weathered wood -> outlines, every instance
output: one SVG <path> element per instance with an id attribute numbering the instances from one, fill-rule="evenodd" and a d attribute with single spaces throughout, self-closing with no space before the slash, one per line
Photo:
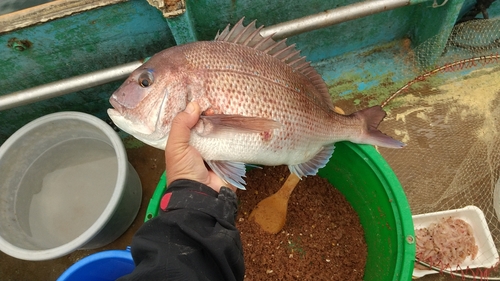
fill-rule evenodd
<path id="1" fill-rule="evenodd" d="M 186 9 L 186 7 L 185 0 L 147 0 L 147 2 L 151 5 L 155 7 L 162 12 L 164 17 L 169 18 L 178 16 L 184 13 Z"/>
<path id="2" fill-rule="evenodd" d="M 59 0 L 25 9 L 0 16 L 0 34 L 33 25 L 42 23 L 73 14 L 121 2 L 124 2 L 128 0 Z"/>

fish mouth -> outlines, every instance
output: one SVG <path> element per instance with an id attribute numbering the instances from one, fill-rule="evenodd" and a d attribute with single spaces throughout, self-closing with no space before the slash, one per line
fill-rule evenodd
<path id="1" fill-rule="evenodd" d="M 112 95 L 109 100 L 109 101 L 113 108 L 121 114 L 123 114 L 124 109 L 123 105 L 120 104 L 116 99 L 115 95 Z"/>
<path id="2" fill-rule="evenodd" d="M 161 117 L 165 110 L 165 105 L 168 100 L 167 95 L 165 95 L 157 100 L 160 105 L 159 107 L 155 106 L 150 107 L 148 112 L 137 111 L 140 109 L 134 109 L 130 110 L 127 106 L 119 102 L 115 94 L 110 97 L 109 102 L 113 108 L 108 108 L 107 111 L 108 115 L 114 123 L 117 126 L 124 131 L 134 136 L 144 142 L 159 148 L 164 149 L 165 138 L 156 135 L 155 132 L 162 125 Z M 140 113 L 147 116 L 156 116 L 155 120 L 148 125 L 147 120 L 134 116 Z"/>
<path id="3" fill-rule="evenodd" d="M 130 120 L 126 118 L 120 113 L 116 110 L 111 108 L 107 110 L 108 115 L 114 123 L 117 126 L 124 131 L 135 136 L 137 133 L 141 136 L 147 136 L 151 135 L 154 131 L 152 129 L 145 125 L 141 123 L 135 123 Z"/>

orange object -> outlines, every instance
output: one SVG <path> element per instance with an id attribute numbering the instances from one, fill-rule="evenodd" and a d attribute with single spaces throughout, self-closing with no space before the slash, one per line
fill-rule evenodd
<path id="1" fill-rule="evenodd" d="M 289 197 L 298 183 L 300 178 L 294 174 L 290 174 L 281 188 L 274 194 L 266 198 L 257 204 L 256 208 L 250 213 L 249 219 L 254 220 L 261 228 L 263 230 L 269 233 L 276 234 L 284 227 L 286 220 L 287 208 Z"/>

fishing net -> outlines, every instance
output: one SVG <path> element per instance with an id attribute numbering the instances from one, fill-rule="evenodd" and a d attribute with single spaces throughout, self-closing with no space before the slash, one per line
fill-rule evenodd
<path id="1" fill-rule="evenodd" d="M 429 221 L 439 217 L 430 214 L 442 211 L 444 217 L 457 217 L 469 223 L 473 229 L 479 250 L 474 260 L 469 256 L 461 265 L 434 263 L 433 273 L 439 271 L 443 274 L 426 275 L 422 280 L 456 280 L 456 276 L 478 280 L 500 280 L 500 271 L 497 264 L 500 245 L 500 60 L 500 20 L 496 19 L 466 21 L 456 25 L 450 33 L 435 36 L 409 51 L 405 60 L 411 70 L 418 75 L 385 99 L 382 104 L 388 115 L 379 127 L 382 131 L 396 136 L 408 145 L 400 150 L 379 148 L 380 152 L 391 166 L 405 190 L 414 217 L 415 229 L 430 228 Z M 484 215 L 485 228 L 481 224 L 481 217 L 470 216 L 462 208 L 475 205 Z M 444 51 L 436 54 L 436 48 Z M 486 236 L 480 233 L 484 230 Z"/>
<path id="2" fill-rule="evenodd" d="M 425 236 L 418 231 L 435 226 L 440 216 L 431 214 L 441 211 L 441 217 L 460 218 L 471 225 L 478 249 L 475 253 L 456 263 L 443 263 L 439 255 L 445 249 L 427 249 L 434 252 L 429 259 L 435 270 L 449 272 L 454 271 L 456 276 L 473 278 L 477 280 L 499 275 L 497 268 L 498 254 L 500 247 L 500 181 L 500 82 L 500 20 L 474 20 L 457 24 L 445 40 L 438 35 L 417 46 L 409 55 L 414 67 L 423 73 L 406 84 L 387 99 L 383 104 L 390 114 L 381 130 L 392 130 L 407 143 L 407 147 L 398 151 L 381 149 L 382 154 L 394 170 L 404 187 L 413 215 L 424 214 L 414 219 L 417 235 L 417 248 L 426 246 L 418 243 Z M 434 248 L 447 247 L 455 235 L 445 238 L 442 244 L 437 243 L 438 233 L 428 234 L 426 239 L 430 239 Z M 479 222 L 482 218 L 461 210 L 467 206 L 476 206 L 484 215 L 484 226 Z M 446 41 L 442 54 L 435 54 L 436 46 Z M 459 251 L 464 242 L 458 241 L 458 245 L 450 245 Z M 441 231 L 448 235 L 456 225 Z"/>

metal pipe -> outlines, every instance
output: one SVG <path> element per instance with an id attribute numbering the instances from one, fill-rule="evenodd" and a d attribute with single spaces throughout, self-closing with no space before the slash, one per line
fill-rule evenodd
<path id="1" fill-rule="evenodd" d="M 273 39 L 281 39 L 340 23 L 352 20 L 369 15 L 394 9 L 405 6 L 410 5 L 410 0 L 371 0 L 360 2 L 334 9 L 329 10 L 316 14 L 289 21 L 264 28 L 261 32 L 262 37 L 273 35 Z"/>
<path id="2" fill-rule="evenodd" d="M 139 67 L 142 63 L 142 61 L 135 61 L 133 62 L 101 70 L 65 79 L 19 91 L 6 95 L 0 96 L 0 111 L 11 108 L 24 105 L 43 100 L 67 94 L 118 80 L 127 78 L 133 70 Z"/>
<path id="3" fill-rule="evenodd" d="M 369 15 L 402 7 L 428 1 L 429 0 L 367 0 L 369 1 L 360 2 L 335 9 L 278 24 L 264 28 L 260 33 L 264 36 L 273 35 L 274 39 L 284 38 L 321 28 Z M 59 96 L 81 90 L 126 78 L 131 72 L 142 64 L 141 60 L 102 70 L 66 79 L 0 96 L 0 111 L 19 106 Z"/>

